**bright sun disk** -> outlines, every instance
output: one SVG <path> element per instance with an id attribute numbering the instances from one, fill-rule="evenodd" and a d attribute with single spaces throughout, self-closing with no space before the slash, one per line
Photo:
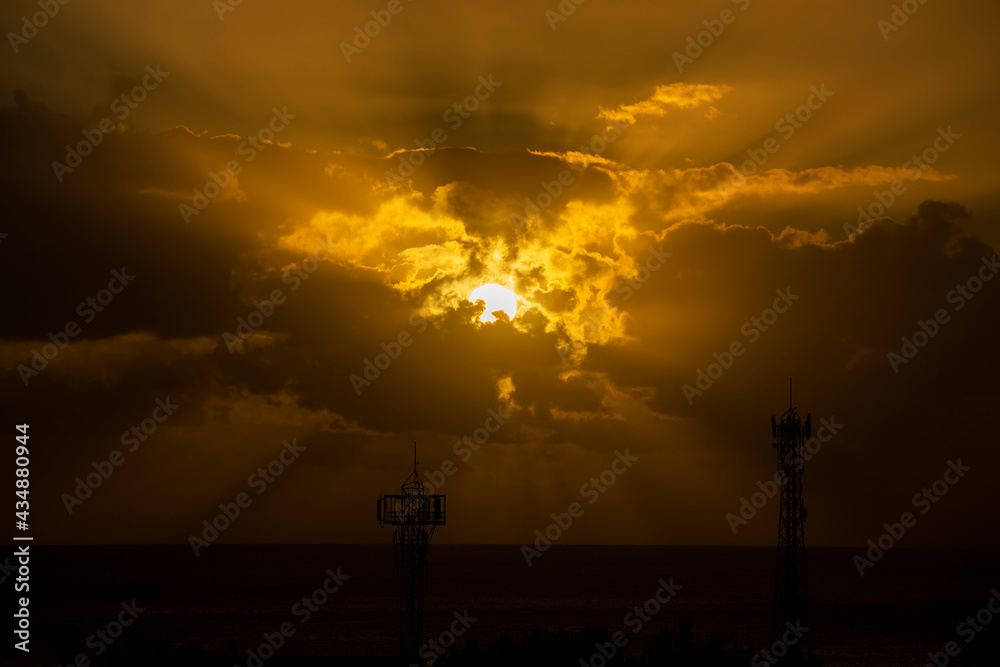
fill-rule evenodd
<path id="1" fill-rule="evenodd" d="M 469 295 L 468 300 L 473 303 L 479 300 L 483 300 L 486 306 L 485 311 L 480 317 L 481 322 L 493 322 L 497 318 L 492 314 L 496 311 L 504 311 L 512 320 L 517 311 L 517 297 L 512 291 L 500 285 L 493 283 L 488 283 L 477 288 Z"/>

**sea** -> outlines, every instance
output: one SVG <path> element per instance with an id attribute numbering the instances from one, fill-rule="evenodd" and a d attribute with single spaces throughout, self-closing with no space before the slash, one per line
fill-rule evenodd
<path id="1" fill-rule="evenodd" d="M 71 629 L 85 636 L 108 628 L 129 604 L 139 610 L 128 631 L 140 629 L 147 639 L 212 653 L 234 643 L 243 656 L 289 622 L 295 631 L 278 649 L 279 656 L 392 656 L 398 647 L 400 605 L 392 545 L 211 545 L 196 556 L 187 545 L 97 546 L 33 546 L 30 578 L 31 654 L 7 650 L 12 665 L 57 665 L 56 641 Z M 656 633 L 689 620 L 699 642 L 720 631 L 727 645 L 764 649 L 770 641 L 775 549 L 750 547 L 602 546 L 555 545 L 527 563 L 519 545 L 433 545 L 428 552 L 424 632 L 429 640 L 449 630 L 458 615 L 468 621 L 453 650 L 472 637 L 484 645 L 509 632 L 516 638 L 535 628 L 578 630 L 601 623 L 628 634 L 632 645 L 640 648 Z M 955 629 L 966 617 L 982 610 L 1000 584 L 1000 551 L 893 548 L 860 575 L 853 560 L 863 549 L 811 548 L 807 551 L 812 636 L 816 654 L 830 666 L 922 666 L 949 641 L 962 642 Z M 662 582 L 675 585 L 675 597 L 659 608 L 637 632 L 627 615 L 654 597 Z M 305 617 L 301 600 L 321 590 L 330 573 L 339 575 L 341 586 Z M 2 583 L 6 600 L 14 597 L 12 575 Z"/>

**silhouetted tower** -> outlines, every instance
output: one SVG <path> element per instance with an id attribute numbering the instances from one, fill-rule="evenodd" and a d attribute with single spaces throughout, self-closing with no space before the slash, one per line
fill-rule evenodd
<path id="1" fill-rule="evenodd" d="M 402 485 L 400 495 L 381 495 L 378 501 L 377 514 L 379 524 L 396 526 L 393 541 L 398 583 L 400 588 L 400 653 L 405 659 L 420 663 L 418 651 L 423 641 L 423 594 L 426 581 L 426 560 L 429 543 L 436 526 L 445 524 L 445 495 L 425 495 L 423 483 L 417 471 L 416 444 L 414 444 L 414 470 Z"/>
<path id="2" fill-rule="evenodd" d="M 802 477 L 804 470 L 803 450 L 805 442 L 811 435 L 811 415 L 807 414 L 804 425 L 793 405 L 790 378 L 789 391 L 789 409 L 778 422 L 772 415 L 772 430 L 777 457 L 777 469 L 784 482 L 781 487 L 777 558 L 775 575 L 771 643 L 782 641 L 789 623 L 811 628 L 804 534 L 804 524 L 807 514 L 803 501 Z M 788 648 L 788 652 L 778 663 L 784 665 L 805 664 L 813 660 L 812 630 Z"/>

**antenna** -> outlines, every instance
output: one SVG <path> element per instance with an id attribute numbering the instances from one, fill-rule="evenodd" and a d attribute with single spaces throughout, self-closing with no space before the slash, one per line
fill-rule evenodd
<path id="1" fill-rule="evenodd" d="M 422 658 L 418 654 L 423 641 L 423 603 L 428 547 L 436 526 L 445 525 L 446 508 L 444 495 L 439 494 L 431 495 L 425 493 L 425 487 L 417 471 L 418 462 L 416 444 L 414 440 L 414 471 L 402 485 L 400 494 L 387 494 L 379 497 L 377 507 L 377 518 L 380 525 L 391 525 L 395 527 L 393 541 L 398 583 L 400 588 L 400 655 L 411 662 L 421 662 Z"/>
<path id="2" fill-rule="evenodd" d="M 804 467 L 803 451 L 806 439 L 811 436 L 811 415 L 807 415 L 804 424 L 792 405 L 792 377 L 789 381 L 789 411 L 778 420 L 773 415 L 771 421 L 777 460 L 777 473 L 783 480 L 780 493 L 777 559 L 775 571 L 771 641 L 780 641 L 781 636 L 791 624 L 799 623 L 811 627 L 805 547 L 804 528 L 807 512 L 804 506 L 802 478 Z M 786 665 L 812 664 L 814 652 L 811 632 L 804 640 L 791 648 L 779 664 Z"/>

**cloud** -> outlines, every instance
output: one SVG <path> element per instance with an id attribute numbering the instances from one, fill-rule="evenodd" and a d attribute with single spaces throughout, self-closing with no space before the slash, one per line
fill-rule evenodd
<path id="1" fill-rule="evenodd" d="M 849 169 L 841 166 L 814 167 L 797 171 L 781 168 L 769 169 L 761 173 L 726 163 L 721 163 L 708 167 L 696 167 L 684 169 L 635 171 L 623 175 L 620 181 L 639 210 L 648 209 L 653 216 L 653 224 L 694 219 L 705 219 L 734 200 L 756 199 L 772 203 L 778 198 L 816 195 L 829 191 L 886 185 L 897 181 L 907 184 L 917 181 L 944 182 L 955 179 L 932 169 L 921 171 L 873 165 Z"/>
<path id="2" fill-rule="evenodd" d="M 40 475 L 56 498 L 147 415 L 155 398 L 169 394 L 185 407 L 94 501 L 94 511 L 69 518 L 50 508 L 52 529 L 80 540 L 124 539 L 105 518 L 117 508 L 143 526 L 138 539 L 182 539 L 288 437 L 299 437 L 311 447 L 296 468 L 297 482 L 274 495 L 274 512 L 303 500 L 303 523 L 284 539 L 321 540 L 325 513 L 382 483 L 391 488 L 415 438 L 428 468 L 454 456 L 453 443 L 481 427 L 489 409 L 503 408 L 511 417 L 451 481 L 446 491 L 498 515 L 500 533 L 466 526 L 453 541 L 519 541 L 540 507 L 559 507 L 626 442 L 641 458 L 628 483 L 603 500 L 615 526 L 597 521 L 573 539 L 599 541 L 616 530 L 639 541 L 720 543 L 732 538 L 722 516 L 772 470 L 767 415 L 782 407 L 788 374 L 794 374 L 808 410 L 844 418 L 845 432 L 810 472 L 810 499 L 828 508 L 815 529 L 818 544 L 867 539 L 846 520 L 862 510 L 889 517 L 909 491 L 955 447 L 990 465 L 988 424 L 1000 364 L 991 337 L 1000 293 L 990 284 L 897 375 L 885 356 L 946 302 L 948 291 L 971 274 L 991 248 L 967 231 L 978 218 L 958 203 L 924 202 L 913 216 L 879 219 L 861 234 L 837 242 L 820 224 L 828 196 L 853 201 L 910 173 L 882 165 L 775 168 L 733 181 L 738 169 L 727 162 L 681 169 L 642 169 L 568 150 L 437 149 L 402 183 L 389 188 L 384 175 L 411 152 L 386 157 L 342 154 L 298 143 L 268 146 L 239 176 L 240 197 L 217 200 L 186 225 L 176 204 L 232 159 L 239 137 L 199 135 L 179 127 L 162 132 L 119 130 L 60 185 L 49 165 L 81 131 L 70 120 L 23 99 L 0 112 L 0 133 L 11 141 L 0 160 L 12 204 L 1 252 L 8 297 L 13 316 L 0 322 L 0 399 L 46 430 L 52 453 Z M 137 276 L 27 388 L 15 370 L 77 314 L 77 305 L 106 286 L 110 270 L 124 266 Z M 741 328 L 773 303 L 778 288 L 801 296 L 693 405 L 680 390 L 735 340 L 748 341 Z M 509 283 L 524 302 L 516 318 L 482 326 L 467 294 L 483 282 Z M 228 349 L 225 339 L 265 301 L 274 307 L 247 343 Z M 512 221 L 567 169 L 574 180 L 520 227 Z M 952 183 L 951 177 L 929 169 L 909 187 Z M 987 489 L 972 486 L 958 513 L 991 498 Z M 352 515 L 347 539 L 367 540 L 372 529 Z M 248 514 L 245 538 L 275 530 Z M 918 462 L 896 476 L 877 475 L 906 456 Z M 487 497 L 505 480 L 518 482 L 502 499 Z M 770 542 L 764 527 L 748 531 L 748 542 Z M 747 209 L 764 204 L 764 220 L 751 223 Z M 691 108 L 679 92 L 663 108 Z"/>
<path id="3" fill-rule="evenodd" d="M 728 86 L 717 85 L 674 83 L 657 86 L 652 96 L 648 99 L 631 104 L 621 105 L 611 109 L 601 108 L 597 117 L 606 119 L 612 122 L 634 124 L 639 116 L 662 116 L 674 109 L 691 109 L 720 99 L 732 89 Z M 719 111 L 710 109 L 710 116 L 715 117 Z"/>

